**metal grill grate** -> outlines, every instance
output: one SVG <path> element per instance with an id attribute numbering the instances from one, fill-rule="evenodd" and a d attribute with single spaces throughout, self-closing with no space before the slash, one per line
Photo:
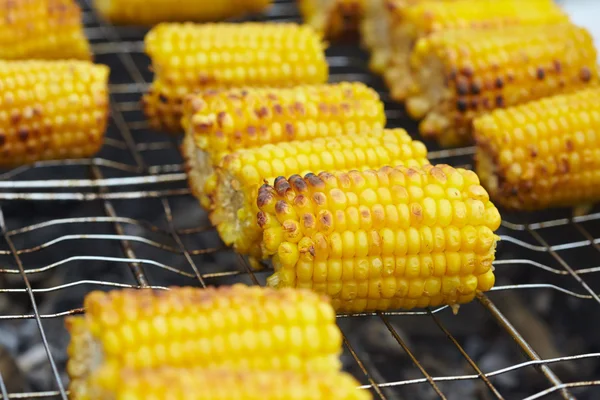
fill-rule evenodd
<path id="1" fill-rule="evenodd" d="M 52 341 L 65 331 L 48 328 L 51 321 L 62 323 L 65 316 L 82 313 L 82 297 L 88 290 L 121 287 L 164 287 L 174 284 L 203 286 L 236 282 L 264 284 L 266 272 L 254 273 L 245 260 L 224 248 L 189 192 L 176 140 L 149 130 L 140 109 L 139 98 L 151 79 L 141 41 L 145 32 L 137 28 L 115 27 L 99 21 L 87 0 L 83 4 L 86 29 L 98 61 L 111 66 L 111 122 L 103 150 L 95 159 L 43 162 L 0 174 L 0 226 L 4 240 L 0 248 L 0 295 L 12 299 L 25 296 L 29 312 L 0 315 L 0 324 L 34 320 L 52 377 L 52 390 L 8 394 L 6 380 L 0 375 L 1 398 L 67 398 L 64 371 L 65 354 L 53 350 Z M 479 296 L 474 303 L 463 306 L 456 317 L 447 306 L 436 309 L 339 316 L 338 321 L 344 333 L 344 363 L 378 399 L 422 398 L 467 399 L 456 392 L 460 382 L 471 382 L 483 387 L 477 399 L 508 398 L 600 398 L 600 347 L 597 322 L 600 311 L 600 268 L 594 260 L 600 260 L 600 211 L 572 218 L 566 212 L 549 214 L 504 214 L 496 268 L 499 284 L 488 294 Z M 359 80 L 376 87 L 385 100 L 387 96 L 380 81 L 366 70 L 366 55 L 353 46 L 335 45 L 328 50 L 332 81 Z M 489 370 L 469 339 L 480 336 L 509 338 L 510 364 Z M 538 354 L 546 339 L 554 341 L 553 330 L 568 323 L 581 341 L 590 340 L 585 352 L 565 354 L 560 350 L 553 358 Z M 524 315 L 534 315 L 539 300 L 552 296 L 551 308 L 570 307 L 559 319 L 552 309 L 546 318 L 551 331 L 530 331 Z M 432 161 L 469 167 L 474 149 L 438 150 L 429 142 Z M 268 17 L 274 20 L 298 20 L 295 8 L 290 1 L 278 1 Z M 389 124 L 416 131 L 399 106 L 386 101 Z M 68 307 L 41 309 L 41 298 L 72 293 Z M 380 349 L 364 345 L 360 331 L 366 325 L 380 337 Z M 504 394 L 497 380 L 512 375 L 516 381 L 516 390 Z M 462 371 L 444 369 L 443 364 L 450 358 L 467 367 Z M 573 365 L 575 373 L 564 379 L 558 369 L 565 364 Z M 538 380 L 533 386 L 528 384 L 534 374 Z M 490 339 L 484 346 L 493 347 L 495 342 Z"/>

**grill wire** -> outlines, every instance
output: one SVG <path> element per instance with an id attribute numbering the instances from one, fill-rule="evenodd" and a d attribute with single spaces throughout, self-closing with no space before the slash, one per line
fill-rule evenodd
<path id="1" fill-rule="evenodd" d="M 91 8 L 90 0 L 82 1 L 85 24 L 97 61 L 111 66 L 111 121 L 104 148 L 96 158 L 81 160 L 42 162 L 0 173 L 0 226 L 5 243 L 0 248 L 0 296 L 26 296 L 31 305 L 31 313 L 0 316 L 0 322 L 35 320 L 55 383 L 55 390 L 24 393 L 7 393 L 5 382 L 0 375 L 0 389 L 3 399 L 44 398 L 67 398 L 63 367 L 65 355 L 53 354 L 48 339 L 58 331 L 43 328 L 51 320 L 63 320 L 66 316 L 83 313 L 83 308 L 71 308 L 48 314 L 39 309 L 39 297 L 59 292 L 132 287 L 152 287 L 160 289 L 172 284 L 203 286 L 239 282 L 263 285 L 268 272 L 254 273 L 245 259 L 224 248 L 189 192 L 181 159 L 178 153 L 178 140 L 149 130 L 140 109 L 139 100 L 152 78 L 142 44 L 144 31 L 138 28 L 114 27 L 99 20 Z M 486 390 L 481 399 L 505 399 L 494 383 L 497 377 L 513 372 L 522 382 L 524 369 L 535 367 L 544 381 L 543 390 L 528 394 L 527 400 L 546 398 L 593 398 L 600 383 L 600 371 L 587 375 L 576 373 L 587 378 L 563 382 L 555 371 L 558 365 L 569 362 L 581 371 L 584 359 L 600 358 L 600 353 L 586 353 L 543 359 L 534 349 L 537 343 L 526 339 L 494 301 L 503 292 L 517 292 L 531 299 L 550 291 L 565 303 L 574 301 L 597 319 L 600 310 L 599 283 L 600 267 L 580 268 L 600 258 L 600 212 L 592 211 L 573 218 L 569 211 L 527 214 L 503 213 L 502 238 L 495 264 L 499 284 L 488 294 L 480 294 L 472 304 L 463 306 L 456 317 L 447 306 L 434 309 L 339 316 L 338 321 L 344 333 L 345 356 L 349 361 L 347 368 L 379 399 L 401 399 L 419 386 L 428 386 L 439 399 L 451 398 L 448 382 L 479 381 Z M 500 329 L 514 341 L 513 351 L 522 353 L 521 361 L 501 369 L 484 371 L 470 355 L 447 322 L 460 317 L 471 335 L 478 335 L 477 324 L 468 321 L 484 314 L 487 325 Z M 397 327 L 406 324 L 419 324 L 441 330 L 444 343 L 432 343 L 438 346 L 452 346 L 470 367 L 466 374 L 434 376 Z M 385 101 L 389 126 L 401 126 L 415 134 L 415 124 L 408 121 L 401 107 L 389 101 L 381 82 L 367 71 L 365 54 L 351 45 L 332 45 L 328 51 L 332 81 L 353 80 L 362 81 L 376 88 Z M 374 321 L 384 325 L 387 338 L 385 343 L 396 345 L 413 364 L 420 377 L 408 379 L 392 379 L 395 365 L 387 365 L 387 372 L 351 335 L 362 324 Z M 432 162 L 471 167 L 473 148 L 438 150 L 433 143 L 427 143 Z M 291 0 L 276 2 L 266 18 L 279 21 L 299 20 Z M 49 249 L 64 252 L 65 258 L 35 268 L 28 258 Z M 112 279 L 114 268 L 130 268 L 132 279 L 124 282 Z M 87 269 L 98 271 L 96 264 L 107 270 L 104 280 L 85 279 Z M 50 272 L 59 274 L 64 279 L 53 286 L 53 280 L 36 279 Z M 16 288 L 5 288 L 3 281 L 11 276 L 19 282 Z M 514 276 L 535 276 L 538 284 L 524 278 L 516 285 L 510 278 Z M 594 318 L 580 323 L 578 330 L 594 323 Z M 532 271 L 530 275 L 512 274 L 513 270 Z M 73 264 L 86 270 L 75 273 L 70 269 Z M 52 238 L 39 243 L 49 232 Z M 522 303 L 528 308 L 534 300 Z M 22 220 L 32 221 L 24 227 Z M 77 293 L 79 305 L 83 296 Z"/>

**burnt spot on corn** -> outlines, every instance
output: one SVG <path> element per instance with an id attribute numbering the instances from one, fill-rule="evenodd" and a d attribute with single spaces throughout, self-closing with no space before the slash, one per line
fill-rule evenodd
<path id="1" fill-rule="evenodd" d="M 475 95 L 479 95 L 481 92 L 481 86 L 479 82 L 473 81 L 471 84 L 470 90 L 471 94 Z"/>
<path id="2" fill-rule="evenodd" d="M 29 136 L 29 131 L 27 128 L 23 127 L 22 127 L 18 129 L 18 135 L 20 140 L 24 142 L 27 141 L 27 140 Z"/>
<path id="3" fill-rule="evenodd" d="M 560 73 L 562 70 L 562 66 L 561 62 L 557 60 L 553 60 L 553 67 L 555 72 Z"/>
<path id="4" fill-rule="evenodd" d="M 285 201 L 281 200 L 280 200 L 278 201 L 277 201 L 275 206 L 275 210 L 277 214 L 285 214 L 289 211 L 289 207 L 287 203 Z"/>
<path id="5" fill-rule="evenodd" d="M 255 126 L 248 126 L 247 129 L 247 134 L 251 137 L 252 137 L 256 136 L 257 132 L 257 130 Z"/>
<path id="6" fill-rule="evenodd" d="M 279 104 L 275 104 L 273 107 L 273 112 L 278 115 L 283 115 L 284 111 L 283 106 Z"/>
<path id="7" fill-rule="evenodd" d="M 290 184 L 286 178 L 282 176 L 281 176 L 277 178 L 276 179 L 274 185 L 275 191 L 276 191 L 278 195 L 283 196 L 287 193 L 292 190 L 292 188 Z"/>
<path id="8" fill-rule="evenodd" d="M 502 89 L 504 86 L 504 82 L 502 78 L 501 77 L 497 77 L 495 81 L 495 87 L 498 89 Z"/>
<path id="9" fill-rule="evenodd" d="M 586 82 L 586 83 L 590 81 L 592 77 L 592 74 L 590 68 L 586 67 L 583 67 L 580 72 L 580 77 L 581 81 Z"/>
<path id="10" fill-rule="evenodd" d="M 292 137 L 295 133 L 295 128 L 293 124 L 289 122 L 288 121 L 285 125 L 285 131 L 288 136 Z"/>
<path id="11" fill-rule="evenodd" d="M 567 139 L 565 143 L 566 150 L 570 152 L 574 150 L 574 144 L 572 140 L 571 139 Z"/>
<path id="12" fill-rule="evenodd" d="M 303 195 L 299 195 L 295 197 L 293 201 L 294 206 L 302 208 L 308 205 L 309 201 L 307 197 Z"/>
<path id="13" fill-rule="evenodd" d="M 12 124 L 17 124 L 21 121 L 22 117 L 21 113 L 17 110 L 13 110 L 11 113 L 10 117 Z"/>
<path id="14" fill-rule="evenodd" d="M 304 213 L 302 217 L 302 222 L 304 227 L 308 229 L 310 229 L 315 228 L 316 224 L 315 218 L 312 214 L 308 213 Z"/>
<path id="15" fill-rule="evenodd" d="M 312 197 L 315 204 L 319 206 L 325 205 L 327 201 L 327 199 L 324 193 L 320 192 L 315 192 Z"/>
<path id="16" fill-rule="evenodd" d="M 458 111 L 461 112 L 466 112 L 468 108 L 467 100 L 463 98 L 461 98 L 457 100 L 456 106 Z"/>
<path id="17" fill-rule="evenodd" d="M 265 106 L 263 106 L 261 107 L 255 111 L 256 116 L 261 119 L 265 118 L 268 116 L 269 112 L 268 108 Z"/>
<path id="18" fill-rule="evenodd" d="M 491 108 L 491 104 L 489 98 L 485 97 L 481 100 L 481 103 L 484 108 L 489 109 Z"/>
<path id="19" fill-rule="evenodd" d="M 298 115 L 302 116 L 306 115 L 306 112 L 305 107 L 302 103 L 298 102 L 297 101 L 294 105 L 295 110 L 298 114 Z"/>
<path id="20" fill-rule="evenodd" d="M 538 151 L 536 147 L 537 146 L 531 145 L 529 147 L 529 151 L 532 158 L 534 158 L 538 156 Z"/>
<path id="21" fill-rule="evenodd" d="M 320 215 L 320 223 L 324 228 L 328 229 L 332 227 L 333 225 L 333 218 L 332 214 L 328 211 L 324 212 Z"/>
<path id="22" fill-rule="evenodd" d="M 542 80 L 545 79 L 546 73 L 545 75 L 545 71 L 542 67 L 538 67 L 536 71 L 536 77 L 538 80 Z"/>
<path id="23" fill-rule="evenodd" d="M 461 78 L 462 79 L 457 79 L 456 86 L 457 94 L 460 96 L 466 96 L 469 92 L 469 84 L 467 79 Z"/>
<path id="24" fill-rule="evenodd" d="M 227 117 L 227 113 L 222 111 L 217 114 L 217 124 L 220 126 L 218 127 L 223 127 L 224 122 Z"/>
<path id="25" fill-rule="evenodd" d="M 466 66 L 462 68 L 461 67 L 460 72 L 461 74 L 469 78 L 470 78 L 474 75 L 474 71 L 472 67 L 468 66 Z"/>
<path id="26" fill-rule="evenodd" d="M 259 208 L 261 208 L 265 206 L 273 200 L 273 196 L 269 191 L 268 185 L 263 185 L 259 191 L 257 198 L 257 204 Z M 266 187 L 266 191 L 262 189 Z"/>
<path id="27" fill-rule="evenodd" d="M 305 175 L 305 180 L 307 181 L 308 185 L 312 187 L 313 188 L 321 189 L 325 188 L 325 184 L 323 180 L 319 177 L 313 173 L 309 173 Z"/>
<path id="28" fill-rule="evenodd" d="M 257 222 L 258 224 L 261 228 L 266 226 L 268 222 L 268 218 L 266 214 L 262 211 L 259 211 L 257 214 Z"/>
<path id="29" fill-rule="evenodd" d="M 0 146 L 4 146 L 6 142 L 6 134 L 4 132 L 0 132 Z"/>
<path id="30" fill-rule="evenodd" d="M 469 103 L 471 109 L 473 110 L 477 110 L 479 105 L 479 102 L 477 98 L 472 98 Z"/>
<path id="31" fill-rule="evenodd" d="M 168 97 L 162 93 L 160 93 L 158 97 L 160 102 L 164 104 L 168 103 Z"/>
<path id="32" fill-rule="evenodd" d="M 496 106 L 501 108 L 504 107 L 505 104 L 503 96 L 499 95 L 497 97 L 496 95 L 495 102 Z"/>
<path id="33" fill-rule="evenodd" d="M 300 193 L 305 192 L 308 190 L 308 186 L 304 179 L 301 176 L 297 175 L 293 175 L 288 179 L 291 184 L 294 190 Z"/>

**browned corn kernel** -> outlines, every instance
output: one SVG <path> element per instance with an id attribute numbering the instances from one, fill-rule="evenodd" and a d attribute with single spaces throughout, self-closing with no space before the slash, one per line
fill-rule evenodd
<path id="1" fill-rule="evenodd" d="M 214 190 L 205 194 L 213 198 L 214 209 L 210 215 L 211 222 L 215 225 L 223 241 L 228 245 L 232 245 L 240 253 L 262 259 L 261 244 L 262 231 L 257 223 L 257 194 L 260 186 L 266 181 L 274 184 L 276 189 L 285 190 L 286 186 L 281 186 L 277 183 L 282 179 L 277 177 L 325 171 L 345 171 L 356 169 L 378 168 L 385 165 L 402 165 L 419 167 L 428 163 L 426 147 L 420 142 L 414 141 L 403 129 L 395 129 L 333 137 L 320 138 L 307 141 L 295 141 L 242 150 L 228 155 L 217 169 Z M 274 209 L 278 218 L 283 218 L 289 212 L 294 212 L 288 207 Z M 289 227 L 289 234 L 297 227 Z M 264 200 L 258 196 L 258 205 Z M 264 225 L 267 221 L 258 221 Z"/>
<path id="2" fill-rule="evenodd" d="M 188 368 L 192 367 L 223 368 L 231 370 L 278 370 L 324 372 L 339 370 L 340 364 L 338 356 L 341 351 L 341 334 L 335 323 L 335 314 L 327 299 L 309 291 L 283 290 L 235 285 L 231 287 L 201 289 L 191 288 L 173 288 L 167 291 L 139 290 L 127 289 L 107 293 L 96 291 L 87 296 L 84 303 L 86 314 L 80 317 L 72 317 L 67 320 L 67 326 L 71 334 L 71 342 L 68 349 L 69 361 L 66 368 L 71 380 L 71 394 L 78 400 L 89 399 L 89 387 L 97 385 L 112 391 L 119 386 L 119 372 L 124 368 L 142 369 L 146 368 L 169 367 Z"/>
<path id="3" fill-rule="evenodd" d="M 299 0 L 299 7 L 305 22 L 313 27 L 319 32 L 330 38 L 355 37 L 358 31 L 362 18 L 364 14 L 364 10 L 370 0 Z"/>
<path id="4" fill-rule="evenodd" d="M 427 0 L 418 2 L 410 6 L 400 7 L 395 8 L 395 14 L 392 18 L 393 24 L 390 42 L 394 44 L 385 73 L 386 82 L 390 88 L 391 96 L 398 100 L 404 100 L 414 82 L 410 66 L 410 54 L 416 41 L 434 32 L 440 32 L 448 30 L 477 30 L 496 29 L 514 26 L 526 26 L 549 25 L 569 22 L 568 16 L 551 0 L 473 0 Z"/>
<path id="5" fill-rule="evenodd" d="M 558 95 L 504 110 L 497 110 L 474 121 L 474 130 L 477 143 L 477 170 L 484 184 L 497 202 L 509 208 L 530 210 L 558 206 L 568 206 L 596 202 L 600 196 L 600 89 L 593 88 L 566 95 Z"/>
<path id="6" fill-rule="evenodd" d="M 598 72 L 596 66 L 596 53 L 591 35 L 584 29 L 570 24 L 551 26 L 526 27 L 481 31 L 475 35 L 470 31 L 449 31 L 433 35 L 419 41 L 412 56 L 412 65 L 417 74 L 418 86 L 407 102 L 407 109 L 414 118 L 426 117 L 420 124 L 420 131 L 424 136 L 436 138 L 444 147 L 472 142 L 471 125 L 474 118 L 493 109 L 508 107 L 555 94 L 567 93 L 598 83 Z"/>
<path id="7" fill-rule="evenodd" d="M 219 163 L 225 155 L 240 149 L 295 140 L 306 140 L 318 137 L 328 137 L 382 129 L 386 122 L 384 107 L 376 91 L 361 83 L 344 82 L 339 84 L 305 85 L 287 89 L 233 89 L 190 96 L 184 104 L 184 116 L 182 122 L 186 135 L 183 150 L 187 162 L 191 189 L 205 208 L 210 208 L 211 202 L 207 194 L 213 191 L 215 182 L 208 180 L 213 174 L 215 165 Z"/>
<path id="8" fill-rule="evenodd" d="M 162 22 L 206 22 L 222 20 L 228 18 L 242 16 L 246 14 L 259 12 L 265 9 L 271 4 L 273 0 L 206 0 L 202 1 L 194 0 L 180 0 L 175 4 L 170 0 L 94 0 L 95 7 L 101 16 L 111 22 L 117 24 L 153 25 Z"/>
<path id="9" fill-rule="evenodd" d="M 322 373 L 309 371 L 302 373 L 276 370 L 268 371 L 234 371 L 227 369 L 181 368 L 162 367 L 157 369 L 135 370 L 123 370 L 120 374 L 120 380 L 117 388 L 90 387 L 90 392 L 95 394 L 88 400 L 105 400 L 109 399 L 122 400 L 171 399 L 202 400 L 279 400 L 283 399 L 306 400 L 369 400 L 373 398 L 368 391 L 358 389 L 359 384 L 351 375 L 336 371 L 330 371 Z"/>
<path id="10" fill-rule="evenodd" d="M 0 61 L 0 166 L 7 167 L 30 163 L 42 160 L 89 157 L 96 153 L 102 145 L 108 114 L 108 82 L 109 68 L 103 65 L 96 65 L 86 61 Z"/>
<path id="11" fill-rule="evenodd" d="M 91 60 L 92 56 L 87 38 L 84 33 L 81 18 L 81 11 L 75 0 L 0 0 L 0 59 L 10 60 L 25 59 L 72 59 Z"/>
<path id="12" fill-rule="evenodd" d="M 310 175 L 279 180 L 276 186 L 264 185 L 258 195 L 260 212 L 257 218 L 263 231 L 263 251 L 272 256 L 276 273 L 267 280 L 270 286 L 308 288 L 329 295 L 336 310 L 353 312 L 461 304 L 472 300 L 478 291 L 487 291 L 494 285 L 493 260 L 498 237 L 493 233 L 500 226 L 500 215 L 474 172 L 443 165 L 428 165 L 421 168 L 386 167 L 373 171 Z"/>
<path id="13" fill-rule="evenodd" d="M 159 24 L 149 32 L 145 39 L 146 51 L 152 60 L 155 78 L 149 93 L 143 97 L 144 110 L 154 128 L 181 133 L 181 121 L 184 98 L 189 94 L 212 89 L 226 89 L 238 87 L 291 87 L 303 84 L 322 84 L 328 80 L 328 68 L 324 53 L 324 44 L 312 28 L 290 23 L 259 23 L 177 24 Z"/>

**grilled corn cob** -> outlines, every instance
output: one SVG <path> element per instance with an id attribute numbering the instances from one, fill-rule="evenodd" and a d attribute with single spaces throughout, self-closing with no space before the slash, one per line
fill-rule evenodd
<path id="1" fill-rule="evenodd" d="M 206 194 L 207 179 L 213 175 L 214 167 L 226 154 L 241 149 L 295 140 L 305 140 L 315 138 L 370 131 L 383 128 L 386 122 L 384 106 L 376 92 L 361 83 L 342 83 L 327 85 L 309 85 L 286 89 L 235 89 L 211 92 L 190 96 L 184 104 L 184 117 L 182 121 L 186 136 L 183 147 L 183 152 L 187 160 L 191 188 L 206 209 L 212 204 Z"/>
<path id="2" fill-rule="evenodd" d="M 74 0 L 0 0 L 0 59 L 10 60 L 23 59 L 72 59 L 91 60 L 91 53 L 88 41 L 84 34 L 81 18 L 81 10 Z"/>
<path id="3" fill-rule="evenodd" d="M 289 23 L 262 24 L 258 23 L 222 24 L 160 24 L 149 32 L 145 39 L 146 51 L 152 60 L 152 66 L 155 73 L 155 80 L 149 93 L 144 96 L 143 101 L 145 112 L 154 128 L 175 132 L 181 131 L 182 105 L 185 95 L 210 89 L 225 89 L 244 86 L 265 87 L 290 87 L 302 84 L 324 84 L 328 78 L 328 68 L 324 54 L 324 44 L 312 28 Z"/>
<path id="4" fill-rule="evenodd" d="M 299 8 L 306 23 L 312 26 L 319 32 L 330 38 L 340 38 L 346 36 L 355 36 L 358 32 L 361 20 L 368 0 L 299 0 Z"/>
<path id="5" fill-rule="evenodd" d="M 568 16 L 551 0 L 479 0 L 475 1 L 469 0 L 425 0 L 410 6 L 396 8 L 397 14 L 391 20 L 396 23 L 392 25 L 391 41 L 393 48 L 385 73 L 386 82 L 390 88 L 391 96 L 398 100 L 404 100 L 413 82 L 410 66 L 410 57 L 411 51 L 417 39 L 434 32 L 441 32 L 447 30 L 461 30 L 465 29 L 478 30 L 509 27 L 514 26 L 526 26 L 549 25 L 568 22 Z M 478 34 L 471 32 L 471 37 Z"/>
<path id="6" fill-rule="evenodd" d="M 148 289 L 90 293 L 84 300 L 86 315 L 68 319 L 67 326 L 71 334 L 71 342 L 68 349 L 69 361 L 67 367 L 71 380 L 71 391 L 76 399 L 89 399 L 88 387 L 99 385 L 107 390 L 115 390 L 119 385 L 119 372 L 123 368 L 138 369 L 164 367 L 220 367 L 232 370 L 279 370 L 323 372 L 340 370 L 338 355 L 341 351 L 341 334 L 335 323 L 335 315 L 327 299 L 308 291 L 281 291 L 265 288 L 237 285 L 215 289 L 175 288 L 168 291 L 153 291 Z"/>
<path id="7" fill-rule="evenodd" d="M 233 371 L 224 369 L 184 368 L 172 368 L 165 367 L 157 369 L 133 370 L 123 370 L 120 374 L 120 380 L 117 388 L 90 387 L 89 391 L 94 394 L 88 400 L 140 400 L 155 399 L 159 400 L 174 399 L 199 400 L 279 400 L 283 399 L 306 400 L 368 400 L 372 398 L 368 391 L 357 389 L 359 384 L 353 377 L 345 373 L 334 371 L 322 373 L 310 372 L 301 373 L 285 371 Z"/>
<path id="8" fill-rule="evenodd" d="M 265 180 L 274 183 L 277 176 L 288 176 L 298 173 L 329 171 L 344 171 L 355 169 L 377 168 L 387 165 L 421 166 L 428 163 L 426 147 L 420 142 L 413 141 L 403 129 L 374 131 L 369 134 L 358 134 L 284 143 L 239 151 L 226 156 L 216 173 L 214 191 L 206 194 L 213 197 L 214 210 L 210 215 L 211 222 L 215 225 L 223 241 L 229 245 L 233 245 L 239 253 L 248 254 L 256 258 L 262 258 L 261 247 L 261 230 L 257 223 L 257 194 L 260 186 Z M 293 208 L 288 207 L 279 211 L 284 214 L 294 213 Z"/>
<path id="9" fill-rule="evenodd" d="M 102 144 L 107 121 L 108 109 L 108 90 L 107 85 L 109 70 L 105 65 L 95 65 L 86 61 L 0 61 L 0 166 L 7 167 L 30 163 L 41 160 L 88 157 L 97 152 Z"/>
<path id="10" fill-rule="evenodd" d="M 497 110 L 474 121 L 474 130 L 477 143 L 477 170 L 484 184 L 497 202 L 509 208 L 530 210 L 556 206 L 568 206 L 597 201 L 600 197 L 600 89 L 593 88 L 566 95 L 558 95 L 504 110 Z"/>
<path id="11" fill-rule="evenodd" d="M 353 312 L 460 304 L 472 300 L 477 292 L 489 290 L 495 284 L 492 263 L 498 238 L 493 232 L 500 226 L 500 216 L 474 172 L 443 165 L 428 165 L 421 168 L 386 167 L 373 171 L 297 176 L 278 179 L 274 186 L 264 185 L 260 188 L 257 203 L 260 210 L 258 220 L 263 232 L 263 252 L 272 256 L 276 272 L 267 280 L 270 286 L 308 288 L 329 295 L 336 310 Z"/>
<path id="12" fill-rule="evenodd" d="M 412 56 L 412 65 L 417 72 L 418 86 L 415 93 L 408 98 L 407 107 L 409 114 L 415 118 L 426 117 L 420 124 L 420 132 L 427 137 L 435 137 L 444 147 L 471 142 L 471 125 L 473 118 L 493 109 L 516 105 L 550 95 L 570 92 L 598 83 L 598 72 L 596 66 L 596 53 L 591 35 L 584 29 L 568 24 L 552 26 L 522 27 L 507 29 L 480 31 L 475 35 L 469 31 L 458 31 L 435 34 L 419 41 Z"/>
<path id="13" fill-rule="evenodd" d="M 101 16 L 111 22 L 117 24 L 152 25 L 162 22 L 184 22 L 188 21 L 197 22 L 203 22 L 216 21 L 232 17 L 242 16 L 246 14 L 261 12 L 271 4 L 272 0 L 230 0 L 208 1 L 186 0 L 180 1 L 175 4 L 169 0 L 95 0 L 95 6 Z"/>

